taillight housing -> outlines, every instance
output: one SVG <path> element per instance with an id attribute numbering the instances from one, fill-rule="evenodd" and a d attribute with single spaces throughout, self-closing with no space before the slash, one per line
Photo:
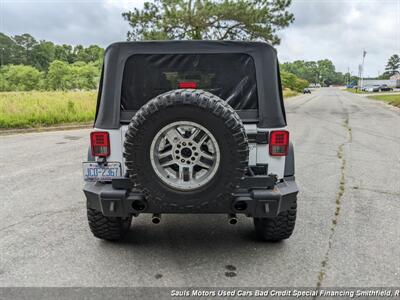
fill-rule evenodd
<path id="1" fill-rule="evenodd" d="M 109 133 L 107 132 L 99 131 L 95 131 L 90 133 L 91 146 L 92 154 L 93 156 L 106 157 L 110 155 L 110 146 Z"/>
<path id="2" fill-rule="evenodd" d="M 196 82 L 191 81 L 188 81 L 184 82 L 178 82 L 178 85 L 179 89 L 197 89 L 198 86 Z"/>
<path id="3" fill-rule="evenodd" d="M 269 154 L 272 156 L 286 156 L 288 152 L 289 142 L 289 131 L 279 130 L 277 131 L 271 131 L 270 133 L 269 148 Z"/>

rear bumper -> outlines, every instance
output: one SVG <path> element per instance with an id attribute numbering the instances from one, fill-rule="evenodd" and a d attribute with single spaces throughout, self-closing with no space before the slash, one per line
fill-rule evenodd
<path id="1" fill-rule="evenodd" d="M 297 197 L 298 189 L 293 176 L 287 177 L 283 180 L 279 182 L 275 182 L 274 178 L 269 176 L 254 176 L 250 177 L 245 177 L 240 186 L 232 196 L 231 201 L 225 205 L 218 207 L 203 208 L 201 211 L 179 207 L 174 211 L 169 210 L 165 212 L 157 210 L 149 203 L 141 192 L 132 188 L 131 184 L 128 179 L 122 178 L 115 180 L 111 183 L 87 182 L 83 190 L 87 199 L 87 205 L 88 207 L 102 212 L 105 216 L 124 217 L 131 215 L 137 215 L 141 213 L 224 213 L 228 214 L 233 213 L 240 213 L 252 217 L 273 217 L 284 211 L 288 210 Z"/>

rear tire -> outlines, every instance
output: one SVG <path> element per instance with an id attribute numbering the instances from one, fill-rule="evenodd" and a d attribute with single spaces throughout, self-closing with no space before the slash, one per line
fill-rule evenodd
<path id="1" fill-rule="evenodd" d="M 273 218 L 254 218 L 254 224 L 256 233 L 259 238 L 265 241 L 270 241 L 275 242 L 280 241 L 284 239 L 288 239 L 292 234 L 295 227 L 297 208 L 297 201 L 294 201 L 290 209 L 284 212 L 281 212 L 277 217 Z"/>
<path id="2" fill-rule="evenodd" d="M 231 205 L 232 194 L 238 186 L 248 166 L 248 146 L 246 133 L 242 121 L 233 108 L 217 96 L 201 90 L 182 90 L 170 91 L 156 97 L 141 108 L 133 117 L 128 128 L 124 145 L 124 156 L 128 174 L 135 187 L 144 193 L 152 212 L 163 213 L 174 213 L 183 211 L 196 213 L 203 212 L 220 212 Z M 179 184 L 168 183 L 168 178 L 172 178 L 171 182 L 178 178 L 176 169 L 170 169 L 163 178 L 160 174 L 161 172 L 153 163 L 156 159 L 153 155 L 153 146 L 158 136 L 167 128 L 177 123 L 191 124 L 200 128 L 210 137 L 209 142 L 218 146 L 219 152 L 213 151 L 212 159 L 216 161 L 219 156 L 218 165 L 208 180 L 198 185 L 191 180 L 196 176 L 189 176 L 181 181 L 176 180 Z M 185 135 L 178 134 L 178 143 L 190 143 Z M 185 163 L 182 152 L 175 150 L 171 153 L 177 153 L 177 159 Z M 175 144 L 175 138 L 168 140 L 174 150 Z M 185 168 L 179 164 L 172 167 Z M 200 147 L 200 151 L 194 150 L 194 155 L 201 151 Z M 175 154 L 170 155 L 173 159 Z M 190 164 L 190 160 L 185 162 Z"/>
<path id="3" fill-rule="evenodd" d="M 90 208 L 87 208 L 87 216 L 90 229 L 94 236 L 100 239 L 108 240 L 113 241 L 121 240 L 124 236 L 129 230 L 131 224 L 132 216 L 127 218 L 113 217 L 108 217 L 104 216 L 101 212 Z"/>

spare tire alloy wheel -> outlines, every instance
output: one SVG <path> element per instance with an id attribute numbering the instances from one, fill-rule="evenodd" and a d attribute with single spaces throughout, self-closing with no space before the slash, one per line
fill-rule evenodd
<path id="1" fill-rule="evenodd" d="M 156 97 L 143 106 L 132 118 L 126 133 L 124 145 L 124 155 L 127 172 L 136 189 L 143 191 L 148 203 L 147 211 L 160 213 L 175 212 L 191 212 L 195 213 L 206 212 L 223 213 L 231 205 L 232 196 L 245 172 L 248 162 L 248 145 L 244 127 L 240 118 L 232 107 L 215 95 L 201 90 L 188 90 L 182 89 L 167 92 Z"/>
<path id="2" fill-rule="evenodd" d="M 164 183 L 173 188 L 184 191 L 195 189 L 203 186 L 212 179 L 215 175 L 219 166 L 220 158 L 220 151 L 215 137 L 203 126 L 194 122 L 186 121 L 178 121 L 170 124 L 161 129 L 157 135 L 153 139 L 150 149 L 150 159 L 155 172 Z"/>

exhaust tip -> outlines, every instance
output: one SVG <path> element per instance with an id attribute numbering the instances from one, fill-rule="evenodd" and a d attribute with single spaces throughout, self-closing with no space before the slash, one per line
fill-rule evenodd
<path id="1" fill-rule="evenodd" d="M 131 205 L 134 210 L 139 211 L 143 211 L 146 207 L 146 203 L 142 200 L 134 200 Z"/>
<path id="2" fill-rule="evenodd" d="M 153 215 L 152 219 L 152 223 L 155 224 L 159 224 L 161 221 L 161 215 L 156 214 L 154 215 Z"/>

